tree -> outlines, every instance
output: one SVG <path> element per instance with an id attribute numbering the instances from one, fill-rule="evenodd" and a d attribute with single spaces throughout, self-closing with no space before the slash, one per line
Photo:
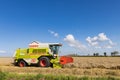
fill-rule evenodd
<path id="1" fill-rule="evenodd" d="M 116 56 L 120 53 L 117 51 L 113 51 L 115 52 L 111 52 L 111 56 Z"/>
<path id="2" fill-rule="evenodd" d="M 99 56 L 99 53 L 96 53 L 96 56 Z"/>
<path id="3" fill-rule="evenodd" d="M 93 56 L 96 56 L 95 52 L 94 54 L 93 52 Z"/>
<path id="4" fill-rule="evenodd" d="M 93 53 L 93 56 L 99 56 L 99 53 Z"/>
<path id="5" fill-rule="evenodd" d="M 107 56 L 107 54 L 108 53 L 104 52 L 104 56 Z"/>

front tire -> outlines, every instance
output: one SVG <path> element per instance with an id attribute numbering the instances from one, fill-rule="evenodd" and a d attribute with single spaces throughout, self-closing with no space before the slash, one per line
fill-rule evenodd
<path id="1" fill-rule="evenodd" d="M 21 67 L 25 67 L 27 65 L 25 61 L 21 60 L 18 62 L 18 66 Z"/>
<path id="2" fill-rule="evenodd" d="M 50 59 L 47 57 L 42 57 L 39 59 L 38 66 L 43 67 L 49 67 L 51 63 L 50 64 Z"/>

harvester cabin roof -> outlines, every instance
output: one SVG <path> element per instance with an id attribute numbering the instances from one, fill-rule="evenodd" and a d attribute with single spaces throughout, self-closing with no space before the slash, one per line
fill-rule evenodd
<path id="1" fill-rule="evenodd" d="M 49 45 L 56 46 L 62 46 L 62 44 L 60 43 L 41 43 L 37 41 L 34 41 L 30 43 L 29 46 L 30 47 L 49 47 Z"/>

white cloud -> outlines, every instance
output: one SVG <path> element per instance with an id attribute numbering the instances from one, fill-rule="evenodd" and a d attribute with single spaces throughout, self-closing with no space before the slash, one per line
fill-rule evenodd
<path id="1" fill-rule="evenodd" d="M 89 37 L 86 38 L 87 43 L 88 41 L 89 46 L 92 46 L 96 48 L 112 48 L 115 44 L 103 33 L 99 33 L 98 36 L 94 36 L 93 38 Z"/>
<path id="2" fill-rule="evenodd" d="M 48 32 L 49 32 L 55 37 L 59 37 L 59 34 L 51 30 L 48 30 Z"/>
<path id="3" fill-rule="evenodd" d="M 104 33 L 100 33 L 99 35 L 98 33 L 98 40 L 103 41 L 109 40 L 109 38 L 107 38 L 107 37 Z"/>
<path id="4" fill-rule="evenodd" d="M 0 50 L 0 53 L 6 53 L 6 51 L 2 50 Z"/>
<path id="5" fill-rule="evenodd" d="M 81 42 L 75 39 L 73 35 L 72 34 L 68 34 L 64 39 L 64 41 L 68 43 L 69 46 L 77 48 L 81 50 L 85 49 L 87 47 L 85 45 L 81 44 Z"/>

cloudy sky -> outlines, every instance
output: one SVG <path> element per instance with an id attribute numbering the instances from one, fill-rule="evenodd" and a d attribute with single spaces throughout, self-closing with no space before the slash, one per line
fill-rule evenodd
<path id="1" fill-rule="evenodd" d="M 63 46 L 60 51 L 60 55 L 75 53 L 77 53 L 81 55 L 85 54 L 93 54 L 93 52 L 98 52 L 102 54 L 104 52 L 119 51 L 120 51 L 120 0 L 0 0 L 0 56 L 12 56 L 14 52 L 17 48 L 27 48 L 29 43 L 35 40 L 41 42 L 58 42 L 63 44 Z"/>

